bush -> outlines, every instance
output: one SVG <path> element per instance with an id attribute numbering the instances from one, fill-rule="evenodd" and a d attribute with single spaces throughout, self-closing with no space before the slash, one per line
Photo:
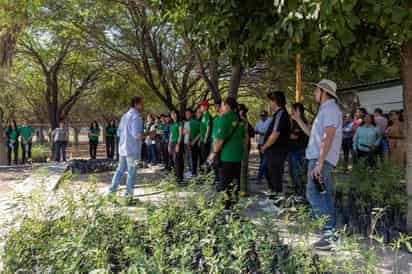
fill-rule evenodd
<path id="1" fill-rule="evenodd" d="M 46 145 L 35 144 L 32 148 L 32 160 L 35 162 L 46 162 L 49 155 L 49 147 L 45 146 Z"/>
<path id="2" fill-rule="evenodd" d="M 364 234 L 370 234 L 371 225 L 374 211 L 379 208 L 384 209 L 384 215 L 377 225 L 378 230 L 387 229 L 395 229 L 400 230 L 404 229 L 405 225 L 407 206 L 406 184 L 404 178 L 404 171 L 389 161 L 385 161 L 376 168 L 371 168 L 364 162 L 360 162 L 354 165 L 352 172 L 348 177 L 342 177 L 336 183 L 336 195 L 335 195 L 338 212 L 343 218 L 343 222 L 347 224 L 357 232 L 361 232 Z"/>
<path id="3" fill-rule="evenodd" d="M 203 193 L 196 193 L 183 199 L 172 193 L 166 199 L 165 203 L 160 206 L 145 205 L 143 216 L 135 218 L 123 208 L 101 197 L 92 186 L 81 194 L 70 191 L 61 191 L 54 197 L 37 192 L 24 200 L 23 213 L 12 222 L 5 237 L 5 249 L 3 257 L 5 274 L 20 271 L 43 273 L 88 273 L 94 271 L 101 273 L 282 273 L 322 273 L 326 270 L 334 271 L 340 268 L 332 257 L 326 260 L 315 257 L 308 248 L 300 247 L 292 249 L 282 243 L 273 219 L 262 219 L 258 223 L 242 217 L 237 210 L 231 215 L 222 214 L 223 196 L 208 200 Z"/>

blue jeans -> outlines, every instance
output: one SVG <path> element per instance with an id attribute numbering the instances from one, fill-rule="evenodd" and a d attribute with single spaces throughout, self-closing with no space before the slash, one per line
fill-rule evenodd
<path id="1" fill-rule="evenodd" d="M 260 149 L 261 145 L 257 146 L 259 147 L 259 165 L 258 176 L 258 180 L 262 180 L 264 177 L 265 172 L 264 165 L 265 164 L 264 161 L 264 154 L 260 152 Z"/>
<path id="2" fill-rule="evenodd" d="M 60 157 L 62 153 L 63 162 L 64 161 L 66 161 L 66 152 L 67 142 L 65 141 L 56 141 L 55 144 L 55 161 L 58 162 L 60 161 Z"/>
<path id="3" fill-rule="evenodd" d="M 303 195 L 304 193 L 302 177 L 301 177 L 303 170 L 305 152 L 306 151 L 302 150 L 301 151 L 297 151 L 291 152 L 290 156 L 291 172 L 292 181 L 294 185 L 295 189 L 298 195 L 299 194 Z"/>
<path id="4" fill-rule="evenodd" d="M 127 178 L 127 189 L 125 195 L 127 199 L 128 197 L 132 198 L 133 196 L 134 187 L 137 168 L 137 157 L 132 157 L 120 156 L 119 163 L 119 165 L 113 177 L 111 187 L 109 188 L 109 192 L 114 193 L 118 190 L 120 183 L 121 180 L 127 168 L 128 175 Z"/>
<path id="5" fill-rule="evenodd" d="M 156 144 L 150 144 L 148 148 L 149 150 L 149 160 L 148 162 L 153 164 L 157 163 L 157 153 Z"/>
<path id="6" fill-rule="evenodd" d="M 335 218 L 335 212 L 333 196 L 333 182 L 331 172 L 334 167 L 332 165 L 325 161 L 322 171 L 322 178 L 324 183 L 326 187 L 326 193 L 321 194 L 314 184 L 310 172 L 315 168 L 317 160 L 309 160 L 308 172 L 307 197 L 308 200 L 311 205 L 314 212 L 317 217 L 326 216 L 327 220 L 323 228 L 324 235 L 330 235 L 334 230 L 336 225 Z"/>

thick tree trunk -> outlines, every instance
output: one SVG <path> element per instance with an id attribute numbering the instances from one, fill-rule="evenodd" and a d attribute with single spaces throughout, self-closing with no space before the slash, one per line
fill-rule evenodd
<path id="1" fill-rule="evenodd" d="M 412 136 L 412 39 L 410 41 L 404 44 L 401 49 L 401 66 L 403 89 L 404 107 L 404 111 L 406 126 L 406 136 Z M 412 233 L 412 138 L 405 138 L 405 146 L 407 158 L 406 175 L 406 179 L 408 198 L 407 230 Z"/>
<path id="2" fill-rule="evenodd" d="M 240 61 L 233 64 L 232 65 L 232 71 L 231 76 L 229 89 L 228 96 L 229 97 L 237 98 L 238 92 L 243 71 L 242 65 L 241 65 Z"/>

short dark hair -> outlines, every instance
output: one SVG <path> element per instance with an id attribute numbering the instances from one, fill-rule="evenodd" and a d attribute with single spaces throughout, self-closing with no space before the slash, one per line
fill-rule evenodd
<path id="1" fill-rule="evenodd" d="M 189 108 L 184 111 L 186 112 L 190 112 L 188 113 L 194 114 L 194 111 L 191 109 Z"/>
<path id="2" fill-rule="evenodd" d="M 307 121 L 305 115 L 305 108 L 303 104 L 301 103 L 293 103 L 292 105 L 292 109 L 293 109 L 299 112 L 300 113 L 303 120 L 305 122 Z"/>
<path id="3" fill-rule="evenodd" d="M 272 101 L 276 102 L 279 107 L 285 107 L 286 105 L 286 100 L 284 92 L 280 91 L 275 91 L 268 94 L 268 98 Z"/>
<path id="4" fill-rule="evenodd" d="M 357 109 L 365 115 L 369 114 L 368 113 L 368 110 L 367 112 L 366 108 L 362 108 L 364 107 Z"/>
<path id="5" fill-rule="evenodd" d="M 383 114 L 383 110 L 380 108 L 376 108 L 374 111 L 374 113 L 379 113 L 381 116 Z"/>
<path id="6" fill-rule="evenodd" d="M 130 107 L 134 107 L 138 104 L 142 103 L 143 100 L 142 97 L 137 96 L 133 98 L 132 97 Z"/>
<path id="7" fill-rule="evenodd" d="M 234 111 L 237 112 L 238 110 L 238 104 L 235 98 L 231 97 L 229 97 L 225 99 L 224 102 L 227 105 Z"/>
<path id="8" fill-rule="evenodd" d="M 171 113 L 171 114 L 174 113 L 176 114 L 177 120 L 179 123 L 181 121 L 181 117 L 180 112 L 176 110 L 172 110 Z"/>
<path id="9" fill-rule="evenodd" d="M 244 114 L 247 114 L 249 109 L 247 107 L 245 104 L 239 104 L 238 108 L 239 106 L 239 111 L 243 111 Z"/>

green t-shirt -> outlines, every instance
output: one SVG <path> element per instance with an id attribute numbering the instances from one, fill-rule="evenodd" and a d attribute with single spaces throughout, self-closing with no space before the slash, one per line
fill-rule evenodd
<path id="1" fill-rule="evenodd" d="M 221 152 L 221 161 L 228 162 L 241 162 L 243 157 L 243 149 L 244 131 L 245 129 L 243 121 L 239 120 L 238 115 L 231 111 L 222 115 L 219 120 L 218 127 L 218 131 L 216 135 L 216 139 L 223 139 L 225 142 Z M 237 130 L 233 134 L 232 133 L 233 130 Z"/>
<path id="2" fill-rule="evenodd" d="M 190 141 L 192 141 L 199 135 L 200 129 L 200 123 L 197 119 L 193 118 L 189 121 L 190 133 Z"/>
<path id="3" fill-rule="evenodd" d="M 107 126 L 106 129 L 106 137 L 110 137 L 112 138 L 116 137 L 117 133 L 117 127 L 115 126 Z"/>
<path id="4" fill-rule="evenodd" d="M 22 125 L 19 127 L 19 131 L 21 135 L 24 140 L 21 141 L 29 141 L 27 142 L 32 143 L 31 135 L 34 133 L 34 130 L 32 126 L 26 126 Z"/>
<path id="5" fill-rule="evenodd" d="M 170 125 L 170 138 L 171 142 L 177 142 L 179 138 L 179 128 L 181 128 L 183 127 L 183 123 L 181 122 L 175 122 Z"/>
<path id="6" fill-rule="evenodd" d="M 90 133 L 95 134 L 99 134 L 99 129 L 97 128 L 90 128 Z M 98 141 L 98 136 L 95 136 L 89 135 L 89 140 L 92 141 Z"/>
<path id="7" fill-rule="evenodd" d="M 16 129 L 9 131 L 8 128 L 4 128 L 4 132 L 6 135 L 8 139 L 8 140 L 13 141 L 18 141 L 19 131 Z"/>
<path id="8" fill-rule="evenodd" d="M 214 143 L 216 141 L 218 130 L 219 123 L 220 117 L 218 114 L 217 116 L 215 116 L 213 120 L 212 133 L 212 142 Z"/>
<path id="9" fill-rule="evenodd" d="M 159 131 L 163 131 L 165 128 L 165 124 L 164 123 L 160 123 L 160 125 L 159 123 L 157 128 Z"/>
<path id="10" fill-rule="evenodd" d="M 208 126 L 209 127 L 210 127 L 212 118 L 208 111 L 207 113 L 203 113 L 200 120 L 200 141 L 203 142 L 205 141 L 206 134 Z"/>

